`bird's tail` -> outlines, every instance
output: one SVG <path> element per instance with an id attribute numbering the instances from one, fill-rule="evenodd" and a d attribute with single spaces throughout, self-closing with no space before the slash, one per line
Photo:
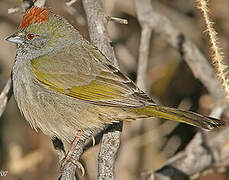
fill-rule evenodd
<path id="1" fill-rule="evenodd" d="M 156 105 L 151 105 L 153 106 L 149 106 L 140 108 L 134 108 L 129 110 L 139 115 L 144 115 L 148 117 L 156 117 L 171 120 L 186 123 L 191 125 L 209 130 L 210 130 L 216 127 L 225 125 L 226 123 L 225 121 L 217 119 L 211 117 L 207 117 L 190 111 L 181 110 L 179 109 L 162 106 Z"/>

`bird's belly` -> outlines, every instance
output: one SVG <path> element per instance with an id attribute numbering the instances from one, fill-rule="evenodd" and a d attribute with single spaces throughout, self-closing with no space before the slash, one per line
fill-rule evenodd
<path id="1" fill-rule="evenodd" d="M 56 92 L 52 90 L 48 89 L 38 82 L 34 80 L 28 80 L 24 81 L 18 78 L 17 79 L 13 78 L 14 86 L 14 94 L 20 111 L 24 114 L 25 118 L 30 124 L 34 129 L 40 129 L 46 134 L 50 136 L 55 136 L 63 140 L 70 142 L 74 139 L 79 129 L 89 133 L 93 133 L 92 131 L 101 129 L 104 127 L 103 122 L 99 120 L 98 115 L 94 110 L 95 106 L 84 102 L 80 102 L 76 99 L 74 99 L 63 94 Z M 88 111 L 89 108 L 92 112 Z"/>

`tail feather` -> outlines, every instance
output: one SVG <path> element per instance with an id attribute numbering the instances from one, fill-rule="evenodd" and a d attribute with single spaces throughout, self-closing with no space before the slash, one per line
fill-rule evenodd
<path id="1" fill-rule="evenodd" d="M 156 117 L 171 120 L 186 123 L 191 125 L 209 130 L 213 129 L 213 128 L 225 125 L 226 123 L 225 121 L 217 119 L 211 117 L 207 117 L 190 111 L 181 110 L 179 109 L 162 106 L 156 105 L 151 105 L 153 106 L 149 106 L 141 108 L 135 108 L 130 110 L 140 115 L 145 115 L 148 117 Z"/>

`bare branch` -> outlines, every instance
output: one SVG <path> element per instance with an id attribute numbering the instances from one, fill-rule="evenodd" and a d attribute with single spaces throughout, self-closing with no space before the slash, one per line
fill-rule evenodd
<path id="1" fill-rule="evenodd" d="M 92 43 L 97 46 L 116 67 L 118 67 L 118 64 L 114 54 L 113 48 L 110 46 L 110 42 L 108 34 L 106 28 L 105 24 L 107 24 L 107 17 L 103 10 L 102 5 L 100 0 L 83 0 L 84 8 L 87 16 L 90 38 Z M 114 179 L 114 166 L 115 162 L 116 154 L 118 150 L 120 142 L 120 138 L 121 132 L 119 131 L 114 131 L 103 135 L 102 143 L 99 155 L 99 168 L 98 179 Z M 69 162 L 65 168 L 61 176 L 61 180 L 74 179 L 75 173 L 75 166 Z M 77 156 L 73 156 L 74 160 L 78 160 L 83 152 L 84 143 L 79 143 L 77 147 L 74 151 Z M 73 3 L 76 1 L 71 1 L 68 3 Z"/>
<path id="2" fill-rule="evenodd" d="M 184 180 L 191 176 L 196 176 L 194 177 L 200 176 L 200 172 L 201 173 L 212 165 L 214 164 L 219 167 L 222 166 L 223 162 L 228 161 L 229 153 L 227 149 L 227 159 L 224 154 L 219 154 L 219 147 L 225 143 L 229 140 L 225 134 L 229 134 L 229 130 L 228 128 L 223 131 L 217 134 L 215 138 L 210 140 L 207 146 L 204 140 L 205 136 L 205 132 L 198 132 L 186 148 L 185 151 L 179 153 L 168 160 L 164 166 L 155 172 L 142 173 L 142 180 L 173 180 L 175 179 Z M 220 113 L 217 114 L 219 119 L 225 107 L 222 107 L 220 103 L 218 107 L 217 105 L 212 111 L 212 113 L 218 109 L 221 109 Z M 221 136 L 224 135 L 224 138 Z"/>
<path id="3" fill-rule="evenodd" d="M 40 7 L 44 7 L 44 6 L 46 2 L 46 0 L 36 0 L 34 3 L 35 6 Z"/>
<path id="4" fill-rule="evenodd" d="M 101 147 L 100 149 L 98 162 L 99 164 L 98 171 L 99 175 L 98 179 L 104 180 L 103 179 L 109 180 L 113 180 L 114 178 L 114 167 L 117 151 L 119 149 L 120 141 L 120 131 L 116 131 L 114 132 L 109 132 L 103 136 L 102 142 L 101 143 Z"/>
<path id="5" fill-rule="evenodd" d="M 85 143 L 86 139 L 85 137 L 81 137 L 78 141 L 76 146 L 72 155 L 72 162 L 68 162 L 64 167 L 64 169 L 62 173 L 61 172 L 61 177 L 58 179 L 63 180 L 75 180 L 76 172 L 76 163 L 74 163 L 75 160 L 75 162 L 79 161 L 80 158 L 83 152 L 83 147 Z M 82 168 L 80 167 L 79 167 L 80 169 Z M 81 173 L 85 174 L 83 172 Z M 83 171 L 85 170 L 81 170 Z"/>
<path id="6" fill-rule="evenodd" d="M 146 89 L 145 84 L 148 61 L 149 52 L 151 39 L 152 28 L 148 26 L 141 24 L 142 29 L 141 34 L 141 38 L 139 50 L 138 66 L 137 73 L 137 84 L 139 88 L 145 91 Z"/>
<path id="7" fill-rule="evenodd" d="M 14 8 L 12 8 L 8 9 L 8 14 L 10 14 L 14 13 L 19 12 L 19 11 L 24 12 L 28 9 L 34 5 L 35 6 L 39 7 L 43 7 L 45 5 L 46 1 L 47 0 L 35 0 L 37 1 L 29 0 L 24 0 L 18 7 Z"/>
<path id="8" fill-rule="evenodd" d="M 194 44 L 190 41 L 180 32 L 175 28 L 168 18 L 161 14 L 156 11 L 153 7 L 150 0 L 140 1 L 135 0 L 136 6 L 136 11 L 142 16 L 138 16 L 144 24 L 147 24 L 166 41 L 173 47 L 177 49 L 180 54 L 189 66 L 193 73 L 195 77 L 199 79 L 207 88 L 210 93 L 217 99 L 224 99 L 224 92 L 222 87 L 216 76 L 214 69 L 210 65 L 207 60 L 204 56 Z"/>
<path id="9" fill-rule="evenodd" d="M 18 12 L 20 9 L 19 7 L 15 7 L 17 8 L 12 8 L 8 9 L 8 14 L 10 14 Z"/>
<path id="10" fill-rule="evenodd" d="M 168 18 L 160 14 L 153 8 L 150 0 L 141 1 L 135 0 L 135 5 L 139 21 L 142 27 L 151 27 L 154 31 L 160 35 L 172 46 L 177 49 L 182 57 L 187 63 L 190 67 L 194 75 L 201 80 L 203 84 L 207 87 L 209 91 L 219 102 L 224 99 L 224 94 L 221 85 L 218 81 L 213 69 L 209 64 L 206 59 L 194 44 L 187 39 L 186 39 L 184 35 L 176 29 L 168 19 Z M 162 168 L 157 171 L 153 173 L 147 173 L 143 174 L 142 179 L 167 180 L 178 179 L 185 179 L 190 176 L 194 174 L 198 173 L 204 170 L 210 166 L 216 158 L 214 155 L 214 159 L 210 151 L 203 145 L 206 141 L 203 141 L 203 134 L 197 132 L 197 134 L 190 143 L 185 150 L 185 151 L 178 154 L 169 160 Z M 217 105 L 213 111 L 211 115 L 221 115 L 225 107 L 222 102 Z M 215 147 L 212 144 L 211 147 Z M 213 152 L 216 150 L 213 148 Z"/>
<path id="11" fill-rule="evenodd" d="M 107 21 L 111 21 L 121 24 L 128 24 L 128 21 L 125 19 L 120 18 L 116 17 L 107 16 L 106 19 L 107 17 Z"/>
<path id="12" fill-rule="evenodd" d="M 99 48 L 108 59 L 117 67 L 118 67 L 118 63 L 114 53 L 113 49 L 110 45 L 110 41 L 108 33 L 105 25 L 107 24 L 107 17 L 102 7 L 102 4 L 100 0 L 83 0 L 83 5 L 87 16 L 90 38 L 92 43 Z M 110 180 L 114 179 L 114 169 L 116 154 L 119 148 L 121 132 L 119 131 L 113 131 L 115 132 L 110 132 L 103 135 L 102 143 L 100 148 L 98 169 L 98 179 L 110 179 Z"/>
<path id="13" fill-rule="evenodd" d="M 12 87 L 12 83 L 11 78 L 9 78 L 5 86 L 0 95 L 0 118 L 5 110 L 7 104 L 13 93 Z"/>
<path id="14" fill-rule="evenodd" d="M 110 45 L 110 40 L 106 27 L 107 21 L 107 17 L 102 7 L 102 4 L 100 0 L 83 0 L 83 3 L 87 17 L 90 39 L 93 44 L 99 48 L 107 58 L 109 60 L 117 67 L 118 67 L 118 63 L 114 53 L 113 49 Z"/>
<path id="15" fill-rule="evenodd" d="M 137 84 L 139 88 L 145 91 L 147 89 L 145 84 L 146 80 L 147 69 L 148 61 L 150 46 L 152 30 L 152 28 L 146 24 L 142 23 L 142 22 L 139 18 L 139 22 L 141 26 L 141 36 L 139 50 L 138 64 L 137 75 Z M 126 166 L 128 166 L 128 169 L 136 169 L 139 161 L 139 156 L 136 156 L 137 155 L 139 154 L 139 148 L 136 148 L 137 144 L 141 143 L 139 142 L 143 139 L 139 138 L 137 140 L 133 141 L 128 141 L 128 143 L 125 143 L 120 151 L 120 156 L 122 159 L 120 162 L 119 167 L 121 167 L 120 170 Z M 139 120 L 132 124 L 130 128 L 127 129 L 127 133 L 126 134 L 129 136 L 124 138 L 128 138 L 134 135 L 134 136 L 138 136 L 140 132 L 142 129 L 144 121 Z M 136 157 L 131 160 L 131 166 L 129 163 L 129 159 L 128 159 L 132 154 Z M 122 175 L 122 171 L 121 173 L 119 176 L 118 179 L 120 179 Z"/>
<path id="16" fill-rule="evenodd" d="M 24 12 L 34 4 L 32 0 L 30 1 L 23 1 L 18 7 L 14 8 L 12 8 L 8 9 L 8 14 L 10 14 L 14 13 L 19 12 L 19 11 Z"/>
<path id="17" fill-rule="evenodd" d="M 68 2 L 65 3 L 67 4 L 65 5 L 70 6 L 76 2 L 78 1 L 76 0 L 71 0 Z"/>

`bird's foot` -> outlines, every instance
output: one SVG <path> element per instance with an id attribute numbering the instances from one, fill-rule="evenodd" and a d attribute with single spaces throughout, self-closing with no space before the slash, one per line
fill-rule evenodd
<path id="1" fill-rule="evenodd" d="M 82 178 L 85 174 L 85 169 L 81 163 L 82 162 L 77 161 L 71 157 L 68 157 L 68 154 L 63 160 L 63 162 L 61 166 L 62 166 L 62 171 L 64 169 L 65 165 L 69 162 L 70 162 L 76 166 L 77 167 L 78 167 L 81 172 L 81 176 Z"/>
<path id="2" fill-rule="evenodd" d="M 72 143 L 70 148 L 68 152 L 65 156 L 65 157 L 62 161 L 61 165 L 61 169 L 63 170 L 67 163 L 70 162 L 76 166 L 80 169 L 82 174 L 80 175 L 83 176 L 85 175 L 85 170 L 83 166 L 79 161 L 75 160 L 72 156 L 73 156 L 74 150 L 79 140 L 79 139 L 83 133 L 83 131 L 82 130 L 78 130 L 77 133 L 77 135 Z"/>

